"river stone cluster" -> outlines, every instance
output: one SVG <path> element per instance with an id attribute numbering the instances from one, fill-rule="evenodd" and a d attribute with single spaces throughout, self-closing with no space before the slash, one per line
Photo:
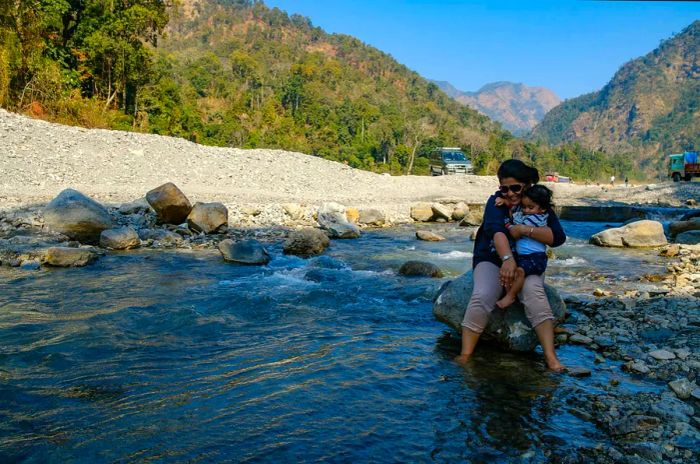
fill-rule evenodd
<path id="1" fill-rule="evenodd" d="M 494 309 L 482 337 L 485 341 L 490 341 L 509 350 L 520 351 L 532 351 L 539 343 L 536 335 L 525 315 L 523 305 L 517 301 L 505 310 Z M 433 305 L 433 313 L 437 320 L 445 323 L 454 329 L 461 332 L 461 324 L 473 290 L 472 271 L 468 271 L 458 278 L 443 285 L 436 296 Z M 545 283 L 545 291 L 557 324 L 563 322 L 566 316 L 566 306 L 556 290 Z"/>
<path id="2" fill-rule="evenodd" d="M 417 222 L 458 222 L 460 226 L 477 226 L 481 224 L 483 213 L 483 205 L 479 204 L 471 204 L 469 205 L 464 202 L 457 202 L 444 203 L 436 202 L 433 203 L 423 202 L 416 203 L 411 206 L 410 213 L 410 217 Z"/>

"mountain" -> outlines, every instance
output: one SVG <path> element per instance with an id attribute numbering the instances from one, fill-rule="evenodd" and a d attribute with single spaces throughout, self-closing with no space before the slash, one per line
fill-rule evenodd
<path id="1" fill-rule="evenodd" d="M 518 83 L 513 83 L 504 81 L 487 84 L 475 92 L 466 92 L 458 90 L 447 81 L 434 81 L 447 95 L 461 103 L 477 110 L 495 120 L 502 123 L 503 127 L 518 135 L 526 133 L 542 120 L 547 112 L 560 103 L 559 97 L 552 91 L 543 87 L 531 87 Z"/>
<path id="2" fill-rule="evenodd" d="M 633 154 L 635 159 L 651 168 L 659 169 L 665 154 L 689 149 L 700 149 L 700 63 L 699 59 L 700 41 L 700 21 L 695 21 L 680 33 L 664 41 L 657 49 L 642 57 L 631 61 L 622 66 L 603 89 L 564 102 L 549 112 L 544 119 L 533 131 L 533 138 L 550 143 L 577 142 L 587 147 L 604 150 L 609 153 L 624 153 Z"/>

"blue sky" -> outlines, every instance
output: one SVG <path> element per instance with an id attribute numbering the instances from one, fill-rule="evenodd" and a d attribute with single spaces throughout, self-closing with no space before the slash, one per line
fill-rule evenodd
<path id="1" fill-rule="evenodd" d="M 680 31 L 695 20 L 700 19 L 700 2 L 628 2 L 557 0 L 547 1 L 366 0 L 264 0 L 267 5 L 309 17 L 314 24 L 329 32 L 349 34 L 390 54 L 400 62 L 427 78 L 448 81 L 460 90 L 473 91 L 490 82 L 510 81 L 549 88 L 563 98 L 570 98 L 602 88 L 624 62 L 648 53 L 659 45 L 660 41 Z"/>

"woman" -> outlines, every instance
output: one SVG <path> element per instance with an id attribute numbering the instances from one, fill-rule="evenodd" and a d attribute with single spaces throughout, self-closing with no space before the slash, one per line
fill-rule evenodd
<path id="1" fill-rule="evenodd" d="M 519 160 L 507 160 L 502 163 L 497 173 L 500 184 L 499 191 L 488 200 L 485 208 L 483 222 L 477 233 L 473 255 L 473 292 L 462 323 L 462 344 L 461 353 L 455 360 L 464 364 L 471 356 L 480 336 L 487 324 L 489 317 L 505 288 L 509 288 L 514 279 L 517 267 L 509 239 L 516 240 L 522 236 L 526 236 L 552 247 L 556 247 L 564 243 L 566 236 L 560 223 L 554 212 L 550 210 L 546 226 L 538 227 L 515 225 L 506 230 L 505 224 L 509 219 L 508 205 L 496 206 L 495 201 L 497 197 L 504 197 L 511 206 L 520 204 L 523 189 L 539 182 L 538 171 Z M 537 335 L 543 350 L 546 363 L 549 369 L 560 372 L 565 368 L 558 359 L 554 350 L 553 314 L 544 290 L 544 275 L 531 275 L 526 278 L 522 291 L 517 295 L 524 306 L 526 315 Z"/>

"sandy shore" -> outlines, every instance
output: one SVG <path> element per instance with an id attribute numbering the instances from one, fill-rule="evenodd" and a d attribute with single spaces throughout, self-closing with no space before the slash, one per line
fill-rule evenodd
<path id="1" fill-rule="evenodd" d="M 62 190 L 71 187 L 107 204 L 116 204 L 141 198 L 148 190 L 169 181 L 179 186 L 192 201 L 219 201 L 233 209 L 248 205 L 258 206 L 287 203 L 314 205 L 333 200 L 347 206 L 382 208 L 394 217 L 407 215 L 411 204 L 420 201 L 463 201 L 469 203 L 483 203 L 498 185 L 494 176 L 443 176 L 437 177 L 380 175 L 351 168 L 342 164 L 295 152 L 263 149 L 249 150 L 202 146 L 177 138 L 117 131 L 88 129 L 53 124 L 0 110 L 0 210 L 46 203 Z M 700 183 L 664 183 L 633 187 L 566 184 L 549 184 L 555 191 L 555 201 L 562 205 L 595 204 L 607 202 L 682 205 L 688 199 L 700 200 Z"/>

